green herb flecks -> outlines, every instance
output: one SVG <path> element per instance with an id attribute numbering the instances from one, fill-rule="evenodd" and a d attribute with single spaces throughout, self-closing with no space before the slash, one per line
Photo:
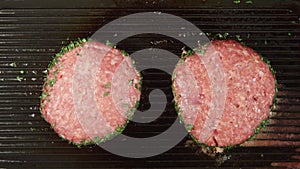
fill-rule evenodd
<path id="1" fill-rule="evenodd" d="M 184 51 L 186 50 L 184 50 L 181 55 L 181 58 L 186 58 L 186 57 L 194 55 L 195 52 L 192 50 Z"/>
<path id="2" fill-rule="evenodd" d="M 202 145 L 206 147 L 207 145 L 199 142 L 197 138 L 195 138 L 195 136 L 189 133 L 190 138 L 192 138 L 192 140 L 195 140 L 193 141 L 200 145 L 202 146 Z"/>
<path id="3" fill-rule="evenodd" d="M 105 44 L 108 46 L 113 47 L 111 48 L 116 48 L 116 46 L 108 40 L 106 40 Z"/>
<path id="4" fill-rule="evenodd" d="M 248 139 L 246 140 L 249 141 L 250 141 L 256 138 L 259 133 L 260 133 L 262 129 L 266 128 L 266 127 L 269 122 L 270 118 L 269 118 L 265 120 L 260 123 L 257 127 L 257 128 L 254 129 L 254 134 Z"/>
<path id="5" fill-rule="evenodd" d="M 124 130 L 128 122 L 127 120 L 126 123 L 121 125 L 119 124 L 115 131 L 105 134 L 106 135 L 102 138 L 98 136 L 94 137 L 91 141 L 85 142 L 89 144 L 87 145 L 92 144 L 97 144 L 102 143 L 106 141 L 110 140 L 116 136 L 116 135 L 121 134 Z M 84 145 L 86 145 L 85 143 Z"/>
<path id="6" fill-rule="evenodd" d="M 290 32 L 288 32 L 288 36 L 292 36 L 292 33 Z"/>
<path id="7" fill-rule="evenodd" d="M 105 88 L 110 88 L 111 86 L 111 82 L 108 82 L 105 86 Z"/>
<path id="8" fill-rule="evenodd" d="M 129 122 L 129 120 L 128 120 L 123 124 L 118 124 L 118 127 L 114 130 L 116 131 L 110 132 L 108 133 L 103 136 L 102 138 L 98 136 L 95 137 L 90 140 L 85 140 L 81 141 L 81 143 L 68 142 L 71 144 L 76 145 L 79 149 L 82 146 L 92 145 L 95 144 L 99 144 L 107 141 L 110 140 L 119 134 L 121 134 L 122 133 Z"/>
<path id="9" fill-rule="evenodd" d="M 54 123 L 53 122 L 50 126 L 51 129 L 55 129 L 53 128 L 57 125 Z M 64 140 L 66 140 L 62 135 L 58 135 Z"/>
<path id="10" fill-rule="evenodd" d="M 136 108 L 135 107 L 131 107 L 130 109 L 126 111 L 125 115 L 127 116 L 128 120 L 131 120 L 135 111 L 136 111 Z"/>
<path id="11" fill-rule="evenodd" d="M 187 124 L 186 127 L 188 131 L 189 131 L 193 130 L 194 126 L 191 124 Z"/>
<path id="12" fill-rule="evenodd" d="M 223 35 L 224 38 L 226 39 L 229 34 L 230 33 L 225 32 Z"/>
<path id="13" fill-rule="evenodd" d="M 129 104 L 125 103 L 123 103 L 122 106 L 124 108 L 128 108 L 129 106 Z"/>
<path id="14" fill-rule="evenodd" d="M 224 38 L 224 36 L 220 33 L 219 32 L 216 36 L 220 38 Z"/>
<path id="15" fill-rule="evenodd" d="M 24 78 L 20 76 L 16 76 L 16 78 L 20 83 Z"/>
<path id="16" fill-rule="evenodd" d="M 240 35 L 236 35 L 236 39 L 240 42 L 242 41 L 242 39 Z"/>
<path id="17" fill-rule="evenodd" d="M 250 38 L 250 34 L 248 32 L 247 37 L 248 40 Z"/>
<path id="18" fill-rule="evenodd" d="M 225 149 L 223 150 L 228 150 L 235 147 L 239 146 L 237 145 L 220 146 L 211 146 L 204 143 L 200 143 L 198 140 L 193 134 L 189 133 L 189 137 L 199 146 L 207 148 L 211 150 L 213 151 L 211 152 L 215 152 L 212 150 L 216 148 L 217 147 Z"/>
<path id="19" fill-rule="evenodd" d="M 138 108 L 140 104 L 139 100 L 138 102 L 137 100 L 135 103 L 135 108 Z"/>
<path id="20" fill-rule="evenodd" d="M 213 38 L 213 40 L 218 39 L 227 39 L 227 36 L 230 34 L 226 32 L 224 34 L 220 33 L 217 33 Z"/>
<path id="21" fill-rule="evenodd" d="M 273 75 L 275 76 L 276 72 L 271 65 L 271 62 L 266 58 L 260 55 L 261 60 L 265 62 L 268 66 Z"/>
<path id="22" fill-rule="evenodd" d="M 174 100 L 174 106 L 178 116 L 179 120 L 180 123 L 183 124 L 184 124 L 184 120 L 182 116 L 181 117 L 180 107 L 178 106 L 178 102 L 174 99 L 178 97 L 175 93 L 174 85 L 174 81 L 172 81 L 172 83 L 171 87 L 173 92 Z M 185 124 L 184 126 L 186 126 Z"/>
<path id="23" fill-rule="evenodd" d="M 262 121 L 260 125 L 254 130 L 257 135 L 260 131 L 261 130 L 265 128 L 268 123 L 268 119 L 263 121 Z"/>
<path id="24" fill-rule="evenodd" d="M 226 33 L 220 33 L 214 34 L 212 38 L 211 37 L 212 42 L 214 40 L 225 40 L 229 37 L 227 36 L 230 36 L 229 33 L 225 32 Z"/>
<path id="25" fill-rule="evenodd" d="M 173 79 L 176 79 L 176 73 L 174 72 L 172 76 Z"/>
<path id="26" fill-rule="evenodd" d="M 69 51 L 72 50 L 77 47 L 81 47 L 83 45 L 81 44 L 87 42 L 87 40 L 85 38 L 81 39 L 80 38 L 76 41 L 71 41 L 68 46 L 66 46 L 62 48 L 60 53 L 64 54 Z"/>
<path id="27" fill-rule="evenodd" d="M 103 96 L 104 96 L 104 97 L 109 95 L 111 93 L 108 91 L 106 92 L 105 92 Z"/>
<path id="28" fill-rule="evenodd" d="M 186 56 L 189 56 L 194 55 L 194 51 L 192 50 L 188 50 L 186 54 Z"/>
<path id="29" fill-rule="evenodd" d="M 120 134 L 124 131 L 125 127 L 124 125 L 118 125 L 117 130 L 116 128 L 116 132 Z"/>
<path id="30" fill-rule="evenodd" d="M 267 39 L 266 41 L 265 39 L 264 44 L 267 45 L 268 43 Z"/>
<path id="31" fill-rule="evenodd" d="M 291 21 L 292 24 L 297 24 L 296 21 Z"/>
<path id="32" fill-rule="evenodd" d="M 270 70 L 274 76 L 275 82 L 275 95 L 273 100 L 273 104 L 271 108 L 271 111 L 274 109 L 278 101 L 277 102 L 278 87 L 278 83 L 276 77 L 276 72 L 271 65 L 271 62 L 266 58 L 260 55 L 261 60 L 265 62 L 268 66 Z"/>
<path id="33" fill-rule="evenodd" d="M 84 146 L 89 145 L 93 143 L 89 140 L 85 140 L 83 141 L 83 145 L 86 145 Z"/>
<path id="34" fill-rule="evenodd" d="M 57 68 L 56 70 L 55 68 L 54 75 L 55 75 L 59 72 L 59 68 Z"/>
<path id="35" fill-rule="evenodd" d="M 175 107 L 176 110 L 179 118 L 180 125 L 181 124 L 183 124 L 185 126 L 184 120 L 183 116 L 182 116 L 179 108 L 176 109 Z M 177 105 L 177 107 L 178 107 L 178 106 Z"/>
<path id="36" fill-rule="evenodd" d="M 100 143 L 102 139 L 98 136 L 97 136 L 92 139 L 94 143 Z"/>
<path id="37" fill-rule="evenodd" d="M 194 51 L 198 54 L 203 56 L 206 50 L 206 46 L 201 46 L 203 47 L 194 48 L 193 51 Z"/>
<path id="38" fill-rule="evenodd" d="M 48 66 L 48 68 L 49 70 L 53 68 L 59 61 L 60 63 L 59 57 L 62 57 L 60 56 L 56 56 L 50 63 Z"/>
<path id="39" fill-rule="evenodd" d="M 128 57 L 129 55 L 126 51 L 122 50 L 122 52 L 121 50 L 122 56 Z"/>
<path id="40" fill-rule="evenodd" d="M 105 134 L 104 139 L 105 141 L 110 140 L 115 136 L 117 135 L 117 132 L 113 132 Z"/>
<path id="41" fill-rule="evenodd" d="M 43 99 L 47 97 L 48 95 L 49 97 L 49 94 L 44 92 L 42 92 L 41 97 Z"/>
<path id="42" fill-rule="evenodd" d="M 23 70 L 18 71 L 21 73 L 19 74 L 24 74 L 26 72 Z"/>
<path id="43" fill-rule="evenodd" d="M 136 109 L 134 108 L 129 108 L 131 109 L 127 110 L 126 114 L 124 114 L 128 117 L 131 117 L 134 113 Z"/>
<path id="44" fill-rule="evenodd" d="M 78 38 L 77 41 L 71 41 L 69 44 L 69 45 L 62 47 L 59 53 L 58 52 L 48 66 L 48 69 L 50 69 L 54 67 L 58 62 L 60 62 L 59 58 L 71 50 L 72 50 L 77 47 L 81 47 L 83 43 L 88 42 L 86 41 L 90 41 L 90 39 L 86 40 L 88 39 L 82 38 L 83 39 Z"/>
<path id="45" fill-rule="evenodd" d="M 55 85 L 56 79 L 57 78 L 54 78 L 49 81 L 49 86 L 52 87 L 53 87 L 54 83 Z"/>
<path id="46" fill-rule="evenodd" d="M 206 51 L 207 47 L 208 44 L 203 44 L 205 45 L 199 46 L 196 48 L 192 50 L 195 51 L 198 55 L 202 55 L 203 56 Z"/>
<path id="47" fill-rule="evenodd" d="M 277 104 L 278 104 L 277 95 L 278 97 L 278 83 L 276 79 L 275 80 L 275 95 L 273 99 L 273 105 L 271 107 L 271 112 L 275 109 Z"/>
<path id="48" fill-rule="evenodd" d="M 251 0 L 246 0 L 246 4 L 253 4 L 253 1 Z"/>
<path id="49" fill-rule="evenodd" d="M 238 4 L 240 3 L 240 0 L 233 0 L 233 3 Z"/>
<path id="50" fill-rule="evenodd" d="M 140 91 L 142 91 L 142 81 L 143 77 L 141 73 L 139 73 L 140 77 L 139 83 L 138 84 L 136 83 L 135 82 L 134 87 Z"/>
<path id="51" fill-rule="evenodd" d="M 134 80 L 135 79 L 131 79 L 130 81 L 129 79 L 129 85 L 132 85 Z"/>

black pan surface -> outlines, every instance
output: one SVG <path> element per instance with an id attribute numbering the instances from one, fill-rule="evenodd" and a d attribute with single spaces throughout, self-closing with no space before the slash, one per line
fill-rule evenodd
<path id="1" fill-rule="evenodd" d="M 128 0 L 102 1 L 91 0 L 87 1 L 61 1 L 49 0 L 44 2 L 32 0 L 18 1 L 0 1 L 0 168 L 244 168 L 300 168 L 300 21 L 299 14 L 300 4 L 296 1 L 283 2 L 277 1 L 219 1 L 176 1 L 152 0 L 148 1 Z M 228 150 L 224 154 L 212 158 L 200 152 L 198 147 L 190 144 L 190 138 L 186 137 L 176 146 L 170 150 L 157 156 L 147 158 L 135 159 L 121 157 L 108 152 L 97 146 L 87 146 L 78 148 L 61 139 L 40 116 L 39 109 L 39 99 L 47 66 L 55 54 L 59 52 L 61 47 L 78 38 L 88 37 L 105 24 L 122 16 L 134 13 L 148 11 L 156 11 L 168 13 L 179 16 L 193 23 L 213 39 L 217 33 L 229 33 L 229 39 L 241 40 L 248 46 L 254 49 L 268 59 L 276 70 L 279 90 L 278 97 L 279 102 L 267 127 L 252 141 L 239 147 Z M 149 69 L 141 72 L 145 78 L 143 86 L 142 102 L 138 110 L 147 111 L 150 107 L 148 96 L 153 89 L 160 89 L 164 91 L 167 97 L 168 103 L 160 118 L 148 124 L 130 123 L 124 132 L 127 135 L 137 137 L 148 137 L 156 135 L 166 130 L 174 121 L 176 117 L 171 89 L 170 74 L 153 69 Z M 181 51 L 182 43 L 165 36 L 149 34 L 142 34 L 124 40 L 118 44 L 118 48 L 125 49 L 129 54 L 148 47 L 166 49 L 179 56 Z"/>

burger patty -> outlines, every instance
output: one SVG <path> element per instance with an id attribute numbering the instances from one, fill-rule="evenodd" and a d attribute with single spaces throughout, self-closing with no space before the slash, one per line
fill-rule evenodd
<path id="1" fill-rule="evenodd" d="M 172 76 L 174 97 L 179 110 L 179 114 L 190 133 L 198 142 L 211 146 L 226 146 L 240 144 L 252 136 L 254 131 L 263 120 L 267 119 L 270 114 L 270 107 L 272 106 L 276 88 L 275 78 L 270 69 L 269 65 L 265 63 L 259 55 L 251 49 L 231 40 L 217 40 L 212 42 L 208 45 L 204 54 L 195 54 L 184 57 L 184 61 L 180 61 L 177 65 Z M 209 73 L 204 62 L 204 58 L 211 58 L 214 56 L 218 57 L 224 74 L 224 82 L 226 90 L 225 96 L 217 98 L 219 102 L 224 98 L 224 110 L 218 111 L 208 111 L 212 108 L 213 90 Z"/>
<path id="2" fill-rule="evenodd" d="M 95 41 L 88 41 L 84 40 L 82 44 L 76 42 L 63 49 L 57 56 L 49 66 L 47 78 L 43 87 L 43 92 L 41 100 L 41 112 L 45 120 L 50 123 L 54 130 L 63 138 L 75 144 L 85 144 L 104 141 L 121 132 L 125 126 L 128 119 L 132 114 L 140 97 L 140 75 L 134 67 L 133 62 L 130 57 L 124 56 L 124 53 L 116 49 Z"/>

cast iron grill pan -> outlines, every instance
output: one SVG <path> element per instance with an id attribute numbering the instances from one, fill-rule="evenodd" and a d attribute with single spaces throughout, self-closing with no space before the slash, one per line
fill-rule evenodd
<path id="1" fill-rule="evenodd" d="M 175 147 L 163 154 L 153 157 L 141 159 L 130 159 L 111 154 L 96 146 L 78 148 L 61 140 L 45 121 L 41 117 L 39 111 L 39 98 L 45 76 L 44 71 L 54 55 L 59 51 L 61 47 L 76 39 L 90 36 L 104 24 L 121 16 L 137 12 L 154 11 L 149 9 L 93 8 L 54 9 L 19 8 L 0 9 L 0 130 L 0 168 L 130 168 L 134 167 L 143 168 L 178 168 L 183 167 L 188 168 L 210 168 L 214 167 L 225 168 L 285 168 L 289 165 L 294 166 L 299 163 L 300 153 L 300 44 L 299 16 L 289 9 L 280 8 L 272 9 L 245 9 L 227 8 L 213 9 L 209 8 L 171 9 L 162 9 L 158 11 L 174 14 L 190 21 L 213 38 L 216 33 L 230 33 L 232 40 L 238 34 L 248 46 L 254 49 L 270 60 L 277 73 L 277 79 L 279 84 L 278 105 L 269 124 L 255 140 L 246 145 L 224 152 L 228 159 L 222 162 L 198 152 L 196 147 L 187 146 L 186 142 L 191 139 L 186 137 Z M 130 123 L 124 133 L 130 136 L 139 137 L 150 137 L 166 130 L 176 120 L 176 114 L 172 100 L 170 75 L 157 69 L 148 69 L 142 71 L 144 78 L 142 101 L 139 110 L 146 111 L 151 106 L 147 98 L 152 89 L 161 89 L 167 95 L 168 103 L 161 117 L 149 124 Z M 179 56 L 182 43 L 165 36 L 149 34 L 143 34 L 126 39 L 118 44 L 119 48 L 131 53 L 138 50 L 151 47 L 165 49 L 170 51 Z"/>

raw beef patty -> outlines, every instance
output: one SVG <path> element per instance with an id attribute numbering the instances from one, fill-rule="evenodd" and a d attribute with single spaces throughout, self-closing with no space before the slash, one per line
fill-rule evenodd
<path id="1" fill-rule="evenodd" d="M 82 40 L 84 41 L 72 43 L 67 47 L 63 48 L 49 66 L 47 78 L 43 87 L 43 92 L 41 98 L 41 112 L 45 120 L 50 123 L 54 130 L 63 138 L 75 144 L 87 144 L 104 141 L 121 132 L 124 128 L 128 119 L 132 114 L 140 97 L 140 75 L 134 67 L 131 58 L 127 56 L 123 56 L 123 52 L 105 45 L 99 42 Z"/>
<path id="2" fill-rule="evenodd" d="M 275 78 L 270 69 L 269 65 L 265 63 L 259 55 L 251 49 L 231 40 L 217 40 L 212 42 L 208 45 L 204 54 L 195 54 L 184 57 L 184 61 L 180 61 L 175 68 L 173 75 L 173 91 L 176 103 L 179 110 L 179 114 L 190 133 L 198 142 L 213 146 L 226 146 L 240 144 L 252 136 L 254 131 L 263 120 L 267 119 L 270 114 L 270 107 L 272 106 L 276 87 Z M 227 90 L 223 98 L 218 98 L 224 100 L 224 111 L 214 111 L 210 112 L 212 100 L 212 87 L 208 72 L 204 65 L 203 58 L 213 57 L 213 55 L 219 57 L 219 61 L 221 62 L 224 75 L 224 83 Z"/>

